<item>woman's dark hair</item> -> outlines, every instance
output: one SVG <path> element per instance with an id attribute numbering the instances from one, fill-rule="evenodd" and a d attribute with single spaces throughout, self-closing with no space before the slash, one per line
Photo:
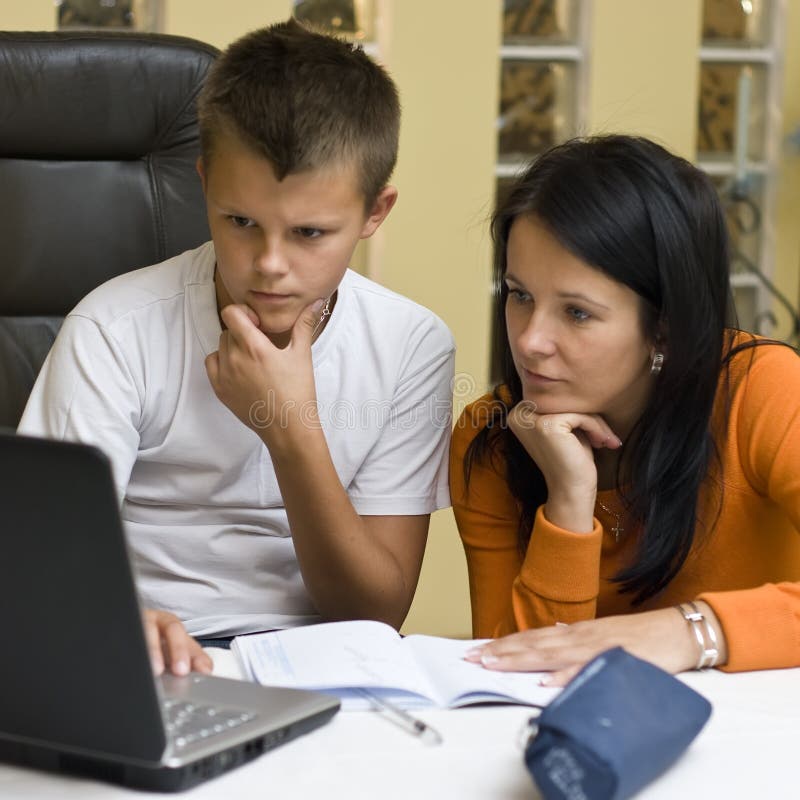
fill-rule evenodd
<path id="1" fill-rule="evenodd" d="M 694 541 L 699 489 L 717 453 L 709 424 L 725 351 L 730 349 L 726 332 L 732 311 L 729 278 L 729 252 L 725 218 L 714 188 L 704 173 L 650 140 L 630 136 L 610 135 L 569 141 L 546 152 L 529 167 L 498 206 L 491 223 L 495 250 L 494 276 L 499 292 L 494 323 L 501 376 L 506 392 L 495 390 L 494 416 L 469 447 L 464 465 L 467 482 L 473 460 L 487 458 L 499 447 L 505 459 L 507 482 L 521 509 L 520 536 L 522 547 L 528 543 L 536 510 L 548 497 L 543 476 L 505 423 L 509 410 L 522 399 L 521 383 L 511 357 L 505 319 L 507 291 L 504 280 L 509 233 L 515 218 L 529 216 L 542 223 L 564 248 L 588 264 L 635 291 L 642 299 L 644 332 L 667 355 L 647 405 L 621 451 L 617 479 L 628 513 L 644 527 L 637 559 L 614 577 L 623 591 L 634 593 L 637 604 L 660 592 L 680 570 Z"/>

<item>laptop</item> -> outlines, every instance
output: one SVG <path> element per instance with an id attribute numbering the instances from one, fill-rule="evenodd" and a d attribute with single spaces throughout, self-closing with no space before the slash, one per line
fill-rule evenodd
<path id="1" fill-rule="evenodd" d="M 198 674 L 153 678 L 109 460 L 95 447 L 0 432 L 0 597 L 4 644 L 0 667 L 0 759 L 17 764 L 90 776 L 119 784 L 160 791 L 181 791 L 259 756 L 266 751 L 328 721 L 340 708 L 337 699 L 315 692 L 270 687 Z"/>

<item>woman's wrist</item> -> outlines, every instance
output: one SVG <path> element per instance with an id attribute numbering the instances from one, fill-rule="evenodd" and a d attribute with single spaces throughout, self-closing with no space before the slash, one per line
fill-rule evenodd
<path id="1" fill-rule="evenodd" d="M 594 507 L 597 490 L 585 493 L 550 495 L 544 506 L 544 517 L 552 524 L 560 528 L 577 533 L 591 533 L 594 528 Z"/>
<path id="2" fill-rule="evenodd" d="M 685 623 L 684 628 L 689 655 L 685 668 L 698 670 L 722 666 L 727 662 L 727 650 L 725 638 L 719 621 L 711 608 L 707 603 L 700 601 L 688 601 L 674 607 L 683 618 Z"/>

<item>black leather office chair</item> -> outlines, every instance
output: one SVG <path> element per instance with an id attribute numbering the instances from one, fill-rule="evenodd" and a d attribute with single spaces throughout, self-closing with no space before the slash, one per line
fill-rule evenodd
<path id="1" fill-rule="evenodd" d="M 110 277 L 163 260 L 209 239 L 202 193 L 195 166 L 199 145 L 195 102 L 205 75 L 217 52 L 212 46 L 184 38 L 159 34 L 69 33 L 0 33 L 0 426 L 16 426 L 38 371 L 65 314 L 89 291 Z"/>

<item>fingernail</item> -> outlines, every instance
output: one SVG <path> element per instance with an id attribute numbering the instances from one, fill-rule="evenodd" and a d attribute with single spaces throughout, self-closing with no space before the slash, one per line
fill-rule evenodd
<path id="1" fill-rule="evenodd" d="M 544 687 L 550 686 L 553 680 L 552 676 L 546 676 L 548 677 L 544 677 L 539 680 L 538 685 Z"/>
<path id="2" fill-rule="evenodd" d="M 481 663 L 485 666 L 496 664 L 500 660 L 498 657 L 491 654 L 484 654 L 481 658 Z"/>
<path id="3" fill-rule="evenodd" d="M 465 658 L 475 657 L 479 657 L 481 654 L 483 648 L 477 647 L 470 649 L 463 654 Z"/>
<path id="4" fill-rule="evenodd" d="M 183 675 L 187 674 L 189 670 L 188 665 L 185 661 L 179 660 L 173 664 L 173 670 L 176 675 Z"/>
<path id="5" fill-rule="evenodd" d="M 316 300 L 312 306 L 312 310 L 315 314 L 320 312 L 325 302 L 325 298 L 321 298 Z"/>

